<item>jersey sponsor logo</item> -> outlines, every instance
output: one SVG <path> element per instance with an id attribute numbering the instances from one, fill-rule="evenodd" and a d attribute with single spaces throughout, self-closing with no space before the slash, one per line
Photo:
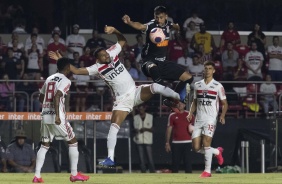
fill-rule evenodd
<path id="1" fill-rule="evenodd" d="M 199 103 L 203 106 L 211 106 L 212 104 L 212 102 L 208 100 L 209 101 L 205 101 L 203 98 L 203 100 L 199 100 Z"/>
<path id="2" fill-rule="evenodd" d="M 43 116 L 44 115 L 54 115 L 55 113 L 55 111 L 44 111 L 40 114 Z"/>
<path id="3" fill-rule="evenodd" d="M 119 67 L 112 70 L 112 73 L 111 71 L 109 75 L 108 75 L 111 80 L 113 79 L 125 70 L 126 69 L 122 66 L 124 65 L 120 65 Z"/>
<path id="4" fill-rule="evenodd" d="M 157 45 L 157 47 L 164 47 L 168 46 L 169 40 L 165 40 L 161 42 L 155 45 Z"/>
<path id="5" fill-rule="evenodd" d="M 158 61 L 165 61 L 166 59 L 166 57 L 162 57 L 160 58 L 156 57 L 155 60 Z"/>

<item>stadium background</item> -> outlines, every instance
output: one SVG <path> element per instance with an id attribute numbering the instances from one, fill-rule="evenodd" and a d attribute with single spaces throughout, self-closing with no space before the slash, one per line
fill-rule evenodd
<path id="1" fill-rule="evenodd" d="M 150 20 L 153 16 L 153 8 L 158 5 L 164 5 L 168 7 L 169 14 L 175 21 L 182 25 L 185 19 L 191 16 L 192 11 L 196 10 L 201 18 L 205 21 L 207 29 L 215 32 L 215 40 L 218 46 L 220 31 L 224 30 L 228 21 L 233 20 L 236 25 L 238 31 L 250 31 L 254 23 L 259 23 L 264 31 L 274 31 L 279 33 L 282 28 L 282 15 L 281 11 L 282 5 L 282 1 L 252 0 L 231 0 L 227 1 L 221 0 L 180 0 L 176 1 L 168 0 L 164 1 L 158 0 L 154 1 L 144 0 L 131 1 L 124 0 L 120 1 L 110 0 L 105 1 L 99 0 L 59 0 L 47 1 L 27 0 L 25 1 L 14 1 L 21 5 L 25 11 L 26 29 L 29 33 L 34 24 L 38 25 L 43 38 L 49 38 L 52 29 L 57 25 L 61 28 L 63 38 L 70 33 L 70 29 L 74 23 L 79 24 L 81 29 L 90 30 L 85 36 L 86 40 L 91 36 L 91 30 L 94 28 L 102 33 L 105 24 L 116 26 L 121 32 L 125 33 L 129 41 L 129 44 L 134 43 L 134 36 L 138 32 L 123 24 L 121 20 L 122 15 L 126 13 L 131 16 L 132 20 L 143 22 Z M 273 141 L 273 133 L 272 129 L 273 123 L 271 120 L 252 119 L 238 120 L 231 118 L 227 120 L 228 124 L 225 127 L 219 126 L 214 140 L 215 145 L 221 144 L 227 148 L 226 159 L 226 164 L 232 164 L 239 160 L 233 159 L 233 155 L 236 155 L 236 145 L 237 136 L 241 135 L 239 129 L 253 130 L 260 134 L 267 134 L 269 138 Z M 163 167 L 167 165 L 169 161 L 169 155 L 164 152 L 164 133 L 167 121 L 167 117 L 158 118 L 157 115 L 154 121 L 156 131 L 154 135 L 154 142 L 156 143 L 154 149 L 154 158 L 159 167 Z M 116 149 L 118 161 L 126 167 L 128 160 L 126 154 L 127 141 L 119 141 Z M 38 142 L 39 138 L 39 122 L 23 122 L 24 129 L 34 138 L 34 142 Z M 0 24 L 0 31 L 3 42 L 8 43 L 12 29 L 7 22 Z M 100 139 L 97 145 L 100 157 L 106 155 L 105 140 Z M 259 161 L 256 155 L 260 154 L 255 148 L 251 153 L 254 157 L 254 166 L 256 173 Z M 138 160 L 134 145 L 132 145 L 133 164 L 137 166 Z M 194 155 L 193 164 L 197 165 L 202 163 L 202 159 L 198 155 Z M 9 137 L 3 137 L 7 144 L 13 134 L 12 129 L 14 128 L 9 126 Z M 269 144 L 268 157 L 268 164 L 271 164 L 271 153 L 273 145 Z M 1 9 L 5 8 L 5 5 L 9 5 L 11 1 L 6 0 L 1 2 Z M 246 36 L 241 36 L 242 43 L 246 43 Z M 111 40 L 115 39 L 111 35 L 104 38 Z M 27 35 L 21 36 L 21 41 L 24 41 Z M 271 37 L 267 37 L 267 43 L 271 43 Z M 93 145 L 88 139 L 89 149 Z M 0 124 L 6 123 L 13 124 L 10 120 Z M 6 130 L 1 129 L 1 134 Z M 275 34 L 270 32 L 269 35 Z M 253 144 L 257 144 L 255 140 Z"/>

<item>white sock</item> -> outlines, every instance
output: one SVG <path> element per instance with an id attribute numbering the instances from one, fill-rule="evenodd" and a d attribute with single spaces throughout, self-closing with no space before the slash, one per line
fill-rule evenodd
<path id="1" fill-rule="evenodd" d="M 212 163 L 213 149 L 212 151 L 211 147 L 204 147 L 205 151 L 205 172 L 211 173 L 211 161 Z"/>
<path id="2" fill-rule="evenodd" d="M 219 150 L 216 148 L 212 148 L 211 146 L 212 152 L 214 155 L 219 155 Z"/>
<path id="3" fill-rule="evenodd" d="M 154 94 L 160 94 L 164 96 L 173 98 L 179 100 L 180 98 L 179 94 L 174 91 L 168 87 L 166 87 L 156 83 L 153 83 L 150 87 L 151 92 Z"/>
<path id="4" fill-rule="evenodd" d="M 49 147 L 47 147 L 43 145 L 41 145 L 41 146 L 37 153 L 36 164 L 35 171 L 35 175 L 37 178 L 41 178 L 41 174 L 40 173 L 45 160 L 45 156 L 48 151 Z"/>
<path id="5" fill-rule="evenodd" d="M 78 148 L 78 143 L 73 143 L 75 144 L 69 144 L 69 155 L 70 163 L 71 175 L 76 176 L 77 174 L 77 167 L 79 155 Z"/>
<path id="6" fill-rule="evenodd" d="M 201 149 L 197 151 L 197 153 L 204 154 L 205 154 L 205 150 L 203 146 Z"/>
<path id="7" fill-rule="evenodd" d="M 113 162 L 114 160 L 114 153 L 117 140 L 117 134 L 120 128 L 116 123 L 112 123 L 110 127 L 107 139 L 108 156 Z"/>

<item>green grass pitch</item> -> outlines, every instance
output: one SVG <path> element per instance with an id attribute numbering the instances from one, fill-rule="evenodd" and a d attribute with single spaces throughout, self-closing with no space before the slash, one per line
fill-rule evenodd
<path id="1" fill-rule="evenodd" d="M 90 174 L 90 180 L 82 183 L 89 184 L 139 184 L 191 184 L 211 183 L 218 184 L 231 184 L 235 183 L 246 184 L 263 184 L 282 183 L 282 173 L 252 174 L 213 174 L 211 178 L 199 178 L 199 174 L 183 174 L 185 173 L 177 174 L 167 174 L 163 173 L 157 174 L 130 174 Z M 31 183 L 34 174 L 0 173 L 0 184 L 18 184 Z M 69 180 L 69 173 L 43 173 L 42 176 L 46 184 L 60 184 L 71 183 Z"/>

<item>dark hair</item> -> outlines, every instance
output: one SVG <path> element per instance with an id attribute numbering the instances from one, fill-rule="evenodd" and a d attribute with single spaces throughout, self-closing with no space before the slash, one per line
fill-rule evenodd
<path id="1" fill-rule="evenodd" d="M 157 16 L 158 15 L 162 13 L 163 13 L 167 14 L 167 10 L 166 7 L 162 6 L 157 6 L 156 8 L 155 6 L 154 12 Z"/>
<path id="2" fill-rule="evenodd" d="M 31 33 L 31 36 L 29 37 L 32 37 L 37 36 L 35 37 L 39 36 L 35 33 Z"/>
<path id="3" fill-rule="evenodd" d="M 66 66 L 67 66 L 71 63 L 70 60 L 71 59 L 65 58 L 61 58 L 59 59 L 58 59 L 57 63 L 57 67 L 59 71 L 60 71 L 64 70 Z"/>
<path id="4" fill-rule="evenodd" d="M 106 49 L 102 47 L 98 47 L 94 52 L 95 59 L 96 58 L 97 58 L 100 51 L 101 51 Z"/>
<path id="5" fill-rule="evenodd" d="M 215 67 L 215 63 L 211 61 L 206 61 L 204 64 L 204 66 L 213 66 L 214 69 Z"/>
<path id="6" fill-rule="evenodd" d="M 58 32 L 54 32 L 52 33 L 52 37 L 53 39 L 55 35 L 58 35 L 60 38 L 60 34 Z"/>

